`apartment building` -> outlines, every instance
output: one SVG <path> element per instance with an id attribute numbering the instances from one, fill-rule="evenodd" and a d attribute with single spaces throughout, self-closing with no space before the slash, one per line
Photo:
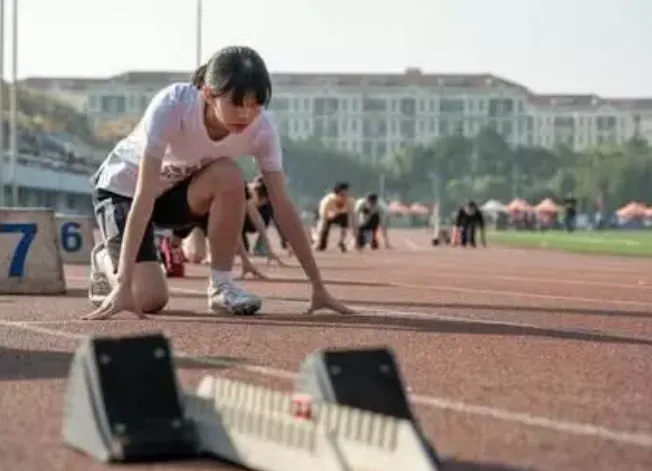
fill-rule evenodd
<path id="1" fill-rule="evenodd" d="M 410 143 L 429 143 L 442 136 L 460 133 L 471 138 L 485 127 L 494 128 L 512 145 L 537 145 L 549 148 L 561 142 L 579 150 L 607 141 L 621 142 L 637 135 L 652 142 L 652 99 L 612 99 L 591 95 L 537 95 L 522 85 L 491 74 L 427 74 L 417 69 L 409 69 L 400 74 L 273 74 L 274 96 L 271 108 L 275 113 L 282 133 L 292 139 L 320 139 L 324 144 L 374 161 Z M 92 125 L 118 118 L 139 118 L 155 91 L 169 83 L 188 80 L 190 72 L 130 72 L 88 84 L 74 92 L 86 102 L 84 108 Z"/>

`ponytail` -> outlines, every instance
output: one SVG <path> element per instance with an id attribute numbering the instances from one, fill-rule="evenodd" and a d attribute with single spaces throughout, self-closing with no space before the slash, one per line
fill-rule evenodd
<path id="1" fill-rule="evenodd" d="M 191 78 L 191 82 L 198 90 L 204 86 L 207 69 L 208 63 L 202 65 L 196 69 Z"/>

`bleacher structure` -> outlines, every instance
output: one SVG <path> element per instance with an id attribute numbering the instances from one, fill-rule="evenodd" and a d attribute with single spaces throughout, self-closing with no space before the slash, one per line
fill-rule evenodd
<path id="1" fill-rule="evenodd" d="M 74 174 L 90 175 L 95 171 L 104 155 L 91 147 L 64 133 L 48 133 L 22 129 L 18 134 L 18 149 L 17 164 L 41 167 Z"/>
<path id="2" fill-rule="evenodd" d="M 106 151 L 95 148 L 79 139 L 64 132 L 49 132 L 33 130 L 20 126 L 17 133 L 17 144 L 16 167 L 12 169 L 8 133 L 5 128 L 5 145 L 4 154 L 0 153 L 0 205 L 15 207 L 46 207 L 62 212 L 81 214 L 91 214 L 90 193 L 92 189 L 89 178 L 97 169 L 106 155 Z"/>

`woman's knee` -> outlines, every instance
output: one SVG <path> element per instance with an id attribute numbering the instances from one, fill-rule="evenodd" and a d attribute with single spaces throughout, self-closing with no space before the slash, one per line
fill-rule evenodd
<path id="1" fill-rule="evenodd" d="M 200 171 L 193 179 L 190 184 L 188 192 L 188 202 L 191 209 L 194 213 L 199 215 L 206 214 L 210 211 L 211 204 L 214 199 L 228 198 L 232 205 L 240 205 L 244 208 L 245 203 L 244 188 L 244 178 L 241 169 L 230 159 L 220 159 Z"/>
<path id="2" fill-rule="evenodd" d="M 167 289 L 156 291 L 150 288 L 138 289 L 134 288 L 134 296 L 137 307 L 144 313 L 156 313 L 164 309 L 169 300 L 169 295 Z"/>
<path id="3" fill-rule="evenodd" d="M 241 194 L 244 200 L 244 177 L 242 171 L 235 162 L 230 159 L 221 159 L 211 164 L 202 170 L 191 183 L 190 188 L 191 194 L 194 189 L 199 190 L 202 194 L 229 193 L 236 193 Z"/>
<path id="4" fill-rule="evenodd" d="M 146 313 L 154 313 L 160 311 L 166 306 L 169 299 L 169 294 L 166 281 L 162 270 L 158 262 L 144 262 L 136 265 L 134 274 L 133 293 L 134 299 L 139 309 Z"/>

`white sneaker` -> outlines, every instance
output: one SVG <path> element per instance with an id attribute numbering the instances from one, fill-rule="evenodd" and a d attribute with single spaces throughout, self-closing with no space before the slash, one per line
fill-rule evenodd
<path id="1" fill-rule="evenodd" d="M 218 286 L 209 285 L 208 292 L 208 307 L 213 311 L 225 310 L 235 315 L 252 315 L 259 311 L 262 305 L 262 300 L 257 296 L 245 291 L 233 282 L 228 282 Z"/>
<path id="2" fill-rule="evenodd" d="M 97 260 L 97 254 L 106 248 L 104 242 L 98 242 L 92 250 L 90 264 L 91 269 L 90 278 L 90 282 L 88 290 L 88 297 L 90 302 L 94 307 L 98 307 L 103 303 L 105 298 L 109 295 L 112 289 L 109 279 L 100 266 Z"/>

